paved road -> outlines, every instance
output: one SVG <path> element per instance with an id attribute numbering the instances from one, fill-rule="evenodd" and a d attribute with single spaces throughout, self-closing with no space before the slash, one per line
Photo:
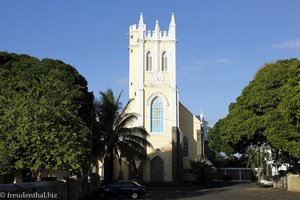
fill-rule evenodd
<path id="1" fill-rule="evenodd" d="M 201 188 L 196 186 L 184 187 L 170 187 L 148 188 L 147 191 L 147 195 L 145 199 L 159 200 L 170 199 L 185 199 L 194 200 L 198 199 L 203 200 L 300 200 L 300 193 L 283 191 L 271 188 L 258 188 L 255 184 L 251 183 L 238 184 L 223 186 L 225 185 L 219 185 L 212 187 L 205 188 Z"/>

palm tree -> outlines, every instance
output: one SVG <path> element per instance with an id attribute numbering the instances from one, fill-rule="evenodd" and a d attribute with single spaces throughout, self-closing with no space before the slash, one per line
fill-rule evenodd
<path id="1" fill-rule="evenodd" d="M 259 179 L 260 181 L 263 174 L 267 168 L 266 162 L 270 159 L 270 154 L 266 145 L 267 144 L 263 144 L 261 147 L 257 145 L 255 145 L 251 146 L 245 154 L 245 156 L 247 159 L 247 167 L 251 167 L 254 172 L 256 167 L 258 169 L 257 173 L 258 177 L 258 181 Z"/>
<path id="2" fill-rule="evenodd" d="M 96 102 L 96 115 L 98 123 L 98 134 L 95 135 L 93 148 L 99 159 L 104 159 L 104 183 L 110 183 L 113 178 L 113 168 L 114 158 L 117 158 L 119 162 L 120 168 L 119 178 L 122 178 L 122 159 L 123 159 L 130 163 L 133 167 L 133 169 L 137 169 L 136 164 L 136 160 L 144 160 L 148 159 L 146 148 L 153 146 L 148 142 L 147 138 L 150 134 L 142 127 L 132 127 L 134 122 L 138 117 L 138 114 L 129 112 L 129 107 L 132 100 L 129 100 L 125 107 L 123 109 L 120 100 L 121 92 L 116 99 L 112 90 L 110 89 L 104 92 L 100 92 L 100 100 Z"/>

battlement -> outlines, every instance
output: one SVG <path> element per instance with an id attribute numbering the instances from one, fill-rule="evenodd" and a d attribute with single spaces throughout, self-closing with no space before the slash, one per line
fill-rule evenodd
<path id="1" fill-rule="evenodd" d="M 159 31 L 157 35 L 157 33 L 154 29 L 153 31 L 148 30 L 146 35 L 146 39 L 149 40 L 170 40 L 174 39 L 170 33 L 166 31 Z"/>
<path id="2" fill-rule="evenodd" d="M 135 24 L 131 25 L 130 24 L 129 31 L 130 32 L 138 31 L 137 30 L 137 25 Z"/>
<path id="3" fill-rule="evenodd" d="M 160 31 L 160 29 L 158 21 L 156 21 L 155 29 L 153 31 L 149 30 L 146 30 L 146 24 L 144 24 L 143 17 L 142 13 L 141 13 L 139 22 L 138 26 L 137 24 L 130 25 L 129 30 L 129 32 L 139 32 L 139 39 L 154 40 L 176 40 L 176 28 L 174 15 L 172 12 L 172 15 L 170 24 L 169 29 L 168 31 L 164 30 L 165 31 Z"/>

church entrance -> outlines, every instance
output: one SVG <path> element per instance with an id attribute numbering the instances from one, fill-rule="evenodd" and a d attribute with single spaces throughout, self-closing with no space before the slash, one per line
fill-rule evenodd
<path id="1" fill-rule="evenodd" d="M 151 160 L 150 165 L 150 172 L 151 182 L 163 182 L 164 180 L 164 163 L 161 157 L 157 156 L 156 156 Z"/>

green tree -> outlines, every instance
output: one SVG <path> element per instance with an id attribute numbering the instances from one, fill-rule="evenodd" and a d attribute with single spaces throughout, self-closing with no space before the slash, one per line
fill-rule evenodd
<path id="1" fill-rule="evenodd" d="M 105 183 L 111 182 L 113 177 L 113 162 L 116 157 L 119 161 L 121 176 L 122 164 L 122 159 L 124 159 L 136 168 L 135 160 L 144 160 L 148 159 L 147 152 L 147 147 L 153 147 L 148 141 L 147 138 L 149 135 L 145 129 L 141 127 L 133 127 L 133 123 L 137 120 L 138 116 L 136 113 L 129 112 L 129 107 L 132 100 L 129 100 L 125 107 L 123 109 L 120 100 L 121 94 L 116 98 L 111 89 L 104 92 L 100 92 L 100 100 L 96 104 L 96 114 L 98 121 L 98 134 L 94 136 L 94 148 L 93 152 L 97 155 L 99 159 L 104 159 L 104 177 Z"/>
<path id="2" fill-rule="evenodd" d="M 229 109 L 229 114 L 223 119 L 217 122 L 214 128 L 209 131 L 209 136 L 211 140 L 210 146 L 217 151 L 224 151 L 228 153 L 238 152 L 243 153 L 251 146 L 265 144 L 275 149 L 277 155 L 285 157 L 287 162 L 291 162 L 299 171 L 300 169 L 298 162 L 300 158 L 300 102 L 299 98 L 300 84 L 300 61 L 296 59 L 288 59 L 266 64 L 256 74 L 254 78 L 249 85 L 244 88 L 241 95 L 237 98 L 235 103 L 230 104 Z M 220 141 L 226 141 L 221 144 Z"/>
<path id="3" fill-rule="evenodd" d="M 30 169 L 32 172 L 41 169 L 51 170 L 60 169 L 66 169 L 76 173 L 84 172 L 88 166 L 88 162 L 90 158 L 90 140 L 92 120 L 92 112 L 93 94 L 88 92 L 86 80 L 77 72 L 75 68 L 58 60 L 46 59 L 41 60 L 25 55 L 20 55 L 4 52 L 0 52 L 0 151 L 0 157 L 2 161 L 0 167 L 1 173 L 5 173 L 15 169 Z"/>

